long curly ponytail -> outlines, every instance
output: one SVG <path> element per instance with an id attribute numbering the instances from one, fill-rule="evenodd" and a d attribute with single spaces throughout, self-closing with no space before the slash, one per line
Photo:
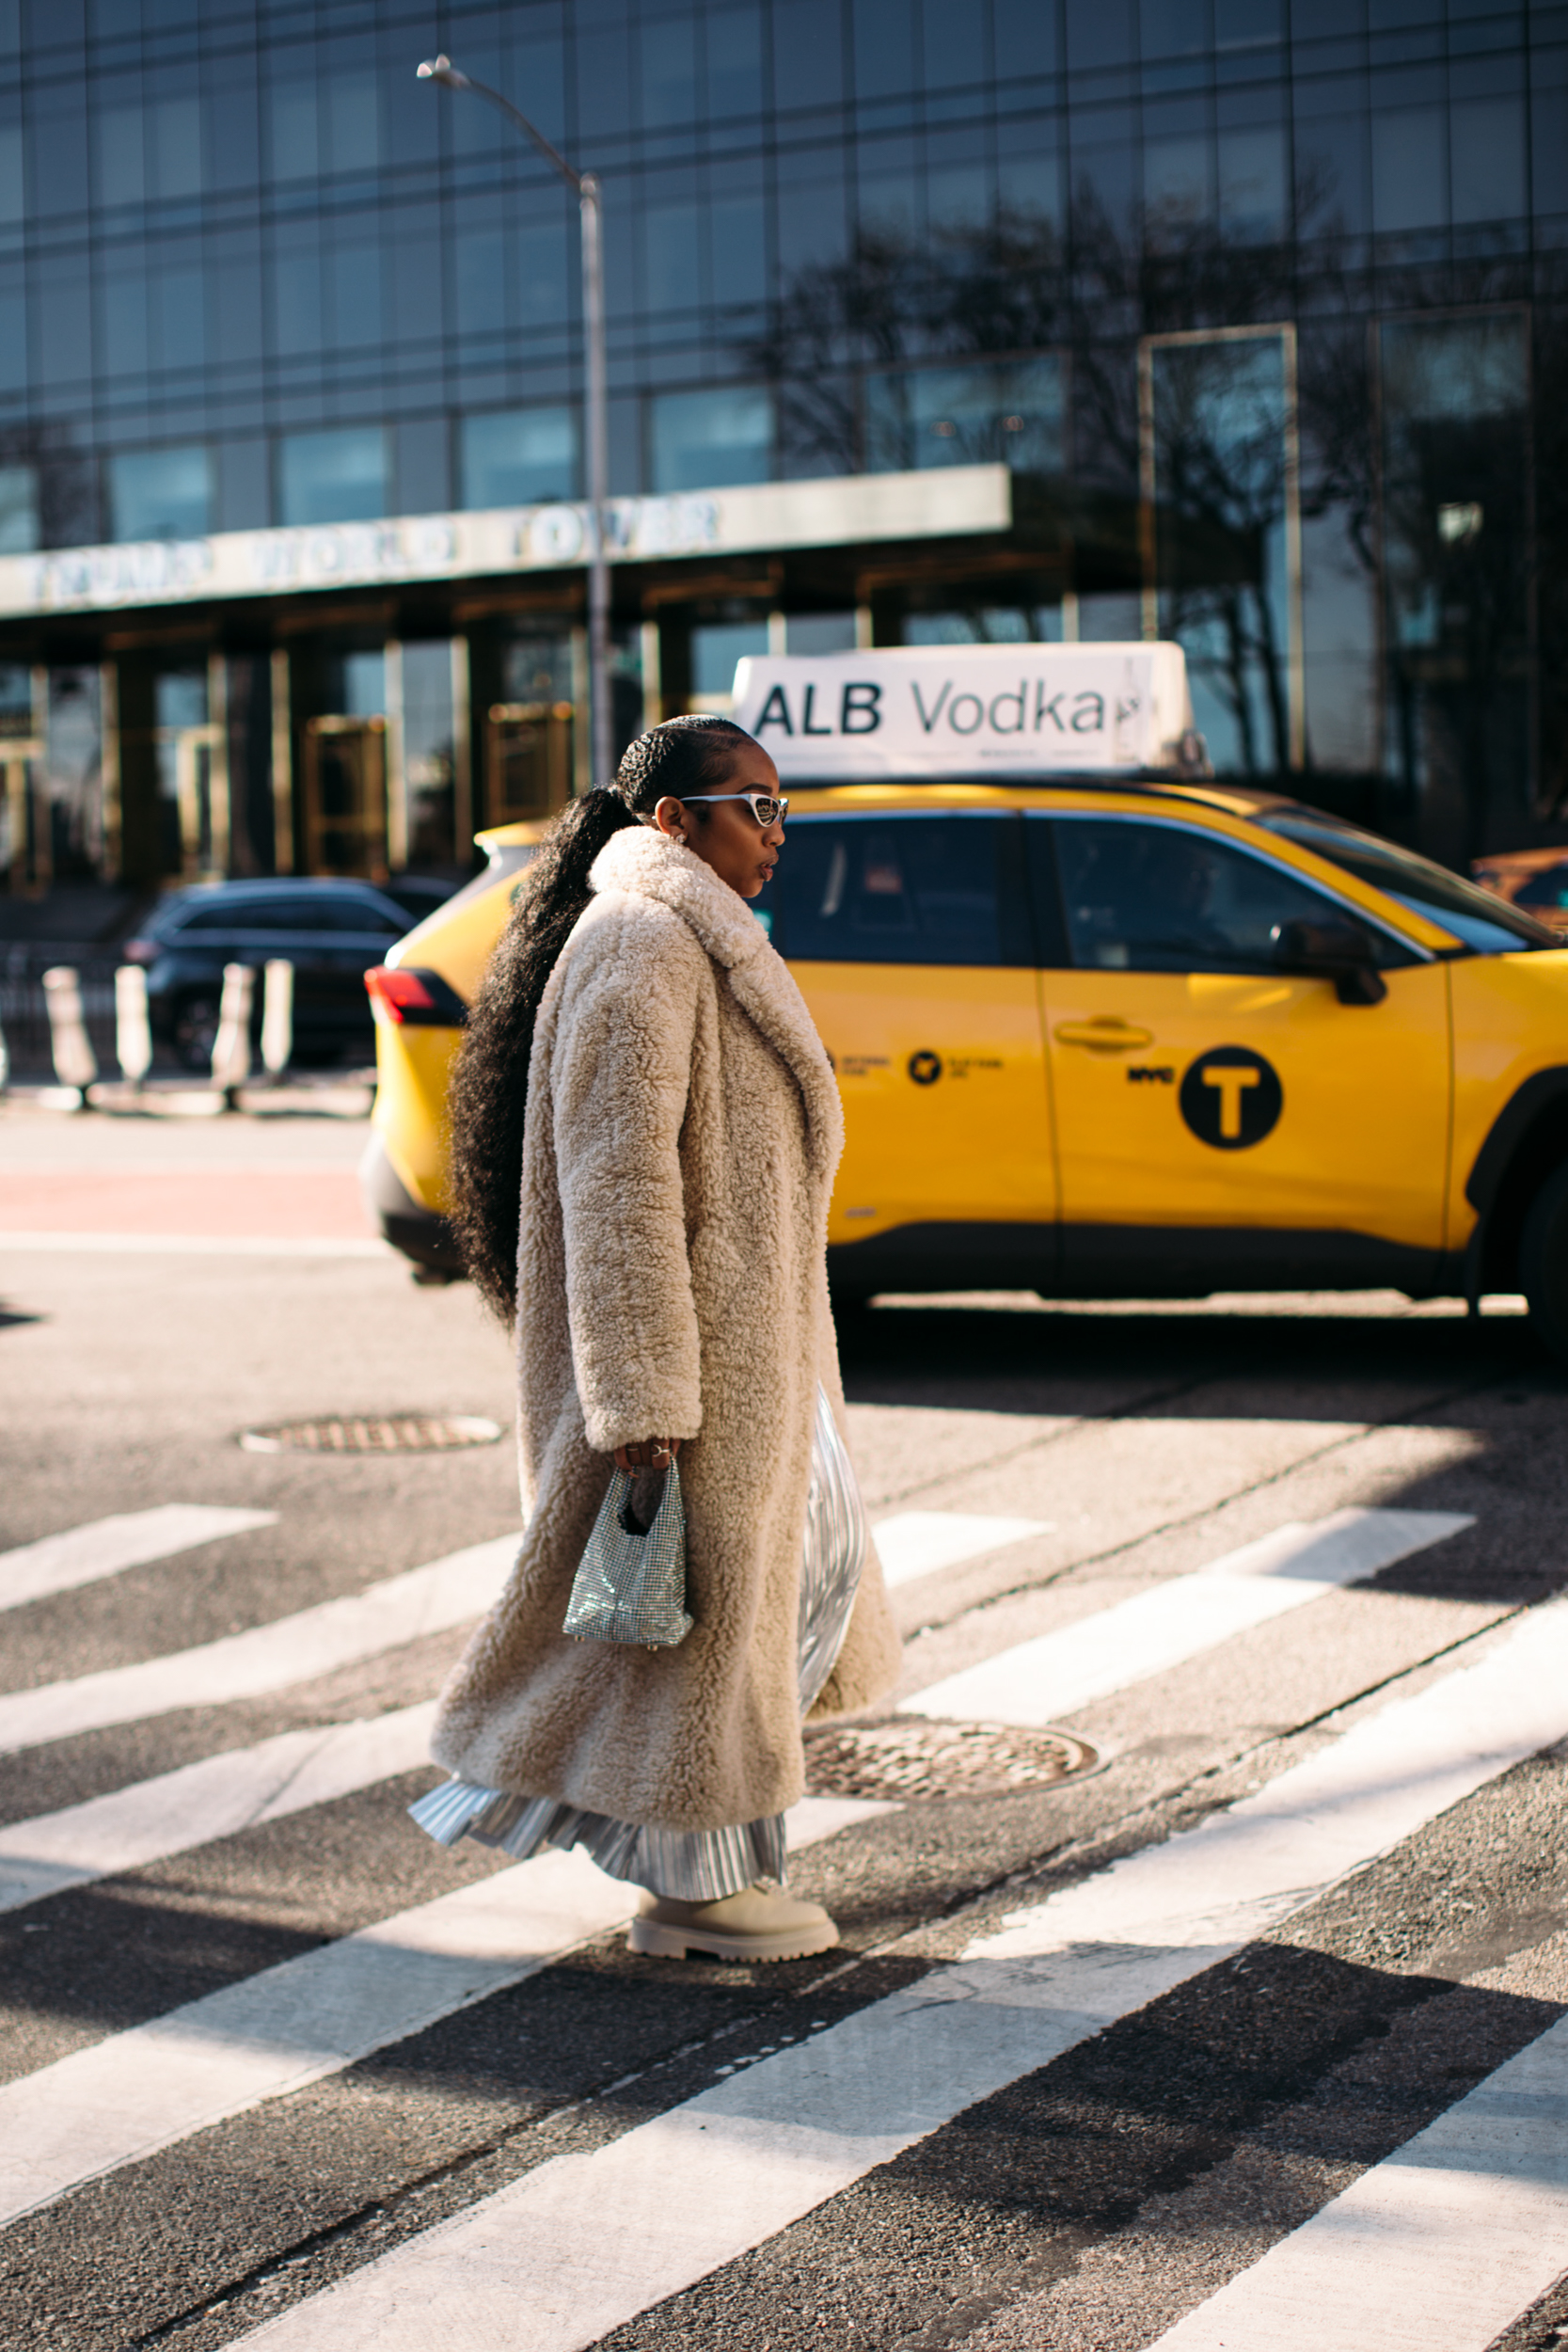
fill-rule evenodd
<path id="1" fill-rule="evenodd" d="M 448 1095 L 452 1203 L 450 1217 L 469 1271 L 487 1305 L 505 1321 L 515 1313 L 518 1228 L 528 1076 L 537 1014 L 550 974 L 591 896 L 588 874 L 613 834 L 640 820 L 667 794 L 678 798 L 725 781 L 738 745 L 752 739 L 729 720 L 694 713 L 673 719 L 634 739 L 620 761 L 613 786 L 597 787 L 562 811 L 524 877 L 512 915 L 474 1003 Z"/>

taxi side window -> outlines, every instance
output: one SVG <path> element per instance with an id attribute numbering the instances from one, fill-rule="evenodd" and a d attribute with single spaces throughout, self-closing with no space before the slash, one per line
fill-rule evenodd
<path id="1" fill-rule="evenodd" d="M 976 815 L 850 818 L 807 818 L 791 821 L 777 876 L 756 906 L 781 953 L 790 960 L 959 966 L 1027 965 L 1033 961 L 1014 815 Z"/>
<path id="2" fill-rule="evenodd" d="M 1270 862 L 1183 826 L 1129 820 L 1060 818 L 1053 824 L 1062 901 L 1073 963 L 1078 967 L 1158 972 L 1258 972 L 1272 969 L 1276 933 L 1290 921 L 1344 922 L 1346 909 Z"/>

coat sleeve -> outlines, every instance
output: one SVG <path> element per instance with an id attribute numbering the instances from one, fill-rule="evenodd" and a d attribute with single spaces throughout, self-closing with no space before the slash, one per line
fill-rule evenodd
<path id="1" fill-rule="evenodd" d="M 680 1151 L 706 959 L 680 926 L 638 911 L 616 917 L 609 910 L 575 946 L 559 1009 L 552 1058 L 553 1137 L 562 1208 L 568 1313 L 574 1369 L 588 1445 L 601 1454 L 654 1435 L 693 1438 L 701 1423 L 700 1342 L 688 1251 L 688 1215 Z"/>

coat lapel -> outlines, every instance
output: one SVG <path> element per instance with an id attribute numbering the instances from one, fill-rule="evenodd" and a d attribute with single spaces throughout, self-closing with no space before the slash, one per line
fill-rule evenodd
<path id="1" fill-rule="evenodd" d="M 832 1069 L 800 989 L 745 901 L 682 844 L 640 824 L 618 832 L 596 859 L 589 880 L 595 892 L 617 890 L 659 900 L 688 921 L 710 958 L 726 972 L 734 996 L 796 1078 L 807 1114 L 807 1149 L 815 1174 L 830 1185 L 844 1144 L 842 1108 Z"/>

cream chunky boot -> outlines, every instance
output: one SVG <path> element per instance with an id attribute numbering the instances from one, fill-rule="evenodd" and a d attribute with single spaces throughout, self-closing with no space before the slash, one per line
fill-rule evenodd
<path id="1" fill-rule="evenodd" d="M 639 1953 L 681 1958 L 690 1950 L 735 1961 L 779 1961 L 807 1956 L 837 1946 L 838 1929 L 820 1905 L 795 1899 L 778 1887 L 757 1884 L 734 1895 L 705 1904 L 646 1895 L 629 1931 L 629 1949 Z"/>

